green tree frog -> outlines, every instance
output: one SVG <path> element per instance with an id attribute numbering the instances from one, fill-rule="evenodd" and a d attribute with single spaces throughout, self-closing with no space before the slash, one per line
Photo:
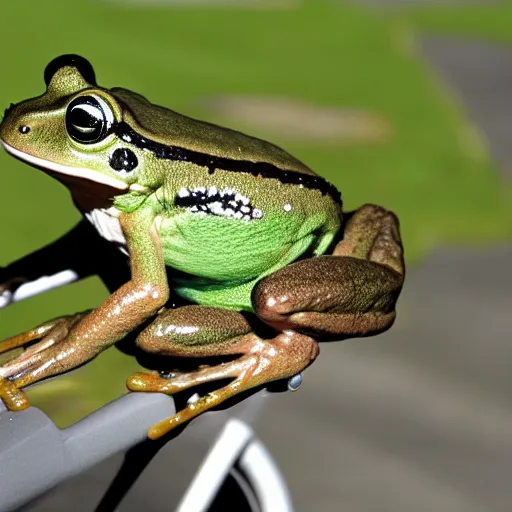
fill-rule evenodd
<path id="1" fill-rule="evenodd" d="M 11 411 L 30 405 L 21 388 L 41 380 L 77 368 L 139 328 L 136 345 L 152 355 L 185 358 L 231 356 L 229 361 L 166 377 L 156 372 L 138 373 L 129 377 L 126 386 L 133 391 L 173 393 L 201 384 L 221 380 L 228 383 L 185 406 L 172 417 L 151 428 L 148 435 L 154 439 L 240 393 L 274 381 L 292 379 L 312 363 L 319 353 L 318 341 L 373 335 L 388 329 L 395 320 L 395 307 L 404 279 L 403 252 L 396 215 L 370 203 L 353 212 L 343 213 L 339 190 L 282 149 L 260 139 L 187 117 L 152 103 L 139 94 L 120 88 L 107 89 L 97 85 L 92 64 L 78 55 L 63 55 L 48 63 L 44 73 L 46 92 L 7 108 L 0 129 L 0 141 L 8 153 L 59 180 L 70 190 L 74 204 L 102 237 L 125 253 L 132 276 L 96 309 L 55 319 L 1 343 L 0 352 L 23 345 L 25 352 L 0 367 L 0 397 Z M 267 326 L 267 337 L 255 332 L 253 318 Z M 180 307 L 168 306 L 175 296 L 187 303 Z"/>

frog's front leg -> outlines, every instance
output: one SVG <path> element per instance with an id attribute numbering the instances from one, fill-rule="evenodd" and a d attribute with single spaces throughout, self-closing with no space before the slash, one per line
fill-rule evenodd
<path id="1" fill-rule="evenodd" d="M 318 339 L 340 339 L 377 334 L 391 327 L 395 318 L 395 305 L 401 290 L 405 273 L 402 244 L 400 237 L 398 220 L 394 214 L 376 205 L 367 204 L 350 214 L 343 233 L 343 238 L 334 249 L 333 254 L 295 262 L 260 281 L 253 291 L 253 302 L 256 312 L 264 321 L 280 330 L 292 329 L 313 335 Z"/>
<path id="2" fill-rule="evenodd" d="M 138 336 L 137 343 L 140 348 L 155 355 L 199 357 L 241 355 L 236 360 L 182 374 L 167 379 L 156 373 L 138 373 L 130 377 L 127 382 L 128 388 L 133 391 L 159 392 L 171 395 L 197 385 L 219 380 L 232 379 L 230 383 L 201 397 L 171 417 L 150 429 L 148 435 L 154 439 L 244 391 L 277 380 L 290 378 L 298 374 L 315 359 L 319 351 L 316 341 L 307 336 L 293 332 L 282 333 L 271 339 L 264 339 L 255 333 L 244 316 L 240 312 L 194 305 L 161 312 L 157 319 Z"/>
<path id="3" fill-rule="evenodd" d="M 52 341 L 51 337 L 54 332 L 50 329 L 48 333 L 20 363 L 19 359 L 9 363 L 11 370 L 2 370 L 9 380 L 0 383 L 0 396 L 8 408 L 15 401 L 20 402 L 22 395 L 13 393 L 15 388 L 21 388 L 51 376 L 63 373 L 79 366 L 96 356 L 99 352 L 123 338 L 148 318 L 158 312 L 168 300 L 169 294 L 166 271 L 159 238 L 152 213 L 146 211 L 120 215 L 119 220 L 127 241 L 128 249 L 130 253 L 131 280 L 114 293 L 99 307 L 78 320 L 69 330 L 64 337 Z M 25 398 L 24 405 L 29 406 Z"/>

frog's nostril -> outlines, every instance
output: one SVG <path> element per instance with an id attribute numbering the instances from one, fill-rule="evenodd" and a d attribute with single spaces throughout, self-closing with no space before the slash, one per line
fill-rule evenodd
<path id="1" fill-rule="evenodd" d="M 22 134 L 28 134 L 31 130 L 31 128 L 29 126 L 25 125 L 21 125 L 18 127 L 18 131 Z"/>

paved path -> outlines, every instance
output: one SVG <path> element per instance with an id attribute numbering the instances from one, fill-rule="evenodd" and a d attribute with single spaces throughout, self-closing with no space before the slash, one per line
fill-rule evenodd
<path id="1" fill-rule="evenodd" d="M 298 511 L 389 512 L 482 512 L 509 512 L 512 499 L 512 382 L 509 375 L 512 358 L 510 297 L 512 288 L 512 246 L 503 246 L 490 250 L 441 250 L 421 268 L 410 272 L 400 301 L 399 318 L 393 330 L 376 338 L 324 345 L 319 360 L 306 372 L 304 386 L 298 393 L 270 397 L 254 426 L 277 459 L 289 483 Z M 207 433 L 197 424 L 164 450 L 139 481 L 120 511 L 172 511 L 172 497 L 180 494 L 206 448 Z M 461 77 L 461 64 L 443 40 L 426 41 L 426 50 L 452 83 L 459 86 L 474 118 L 481 121 L 499 159 L 508 158 L 511 144 L 503 134 L 502 114 L 512 105 L 512 87 L 497 94 L 500 79 L 491 87 L 489 75 L 508 76 L 506 70 L 490 68 L 489 59 L 474 59 L 475 76 L 488 75 L 479 88 L 467 73 Z M 90 511 L 120 461 L 116 457 L 49 496 L 30 511 L 69 510 L 71 498 L 74 512 Z M 473 45 L 471 51 L 482 51 Z"/>

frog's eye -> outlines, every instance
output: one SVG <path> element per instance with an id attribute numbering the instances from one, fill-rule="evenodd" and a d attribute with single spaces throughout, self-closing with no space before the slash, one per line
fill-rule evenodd
<path id="1" fill-rule="evenodd" d="M 99 142 L 109 135 L 114 123 L 114 115 L 110 107 L 105 101 L 98 97 L 92 96 L 81 96 L 72 101 L 68 106 L 66 112 L 66 129 L 71 138 L 80 143 L 86 144 L 90 144 Z"/>

